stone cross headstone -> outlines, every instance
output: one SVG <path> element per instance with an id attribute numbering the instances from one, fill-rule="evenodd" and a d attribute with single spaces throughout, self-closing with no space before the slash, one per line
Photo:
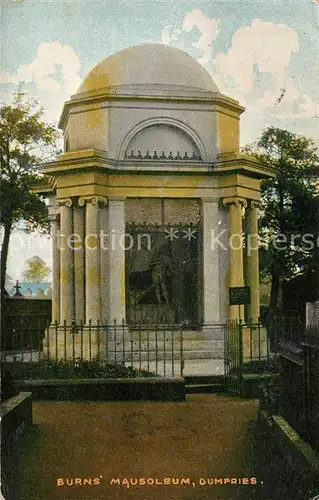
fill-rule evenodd
<path id="1" fill-rule="evenodd" d="M 14 295 L 14 297 L 21 297 L 23 296 L 21 292 L 18 290 L 22 287 L 19 284 L 19 280 L 16 280 L 16 286 L 15 284 L 14 288 L 16 291 Z"/>

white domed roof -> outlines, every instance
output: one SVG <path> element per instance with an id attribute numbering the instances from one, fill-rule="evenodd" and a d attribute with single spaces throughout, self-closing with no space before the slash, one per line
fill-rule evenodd
<path id="1" fill-rule="evenodd" d="M 105 59 L 93 68 L 84 80 L 78 90 L 78 93 L 90 92 L 102 88 L 118 86 L 156 86 L 167 89 L 171 88 L 177 90 L 179 86 L 201 91 L 218 92 L 218 89 L 209 74 L 199 63 L 184 52 L 179 49 L 160 44 L 143 44 L 123 49 L 116 53 Z"/>

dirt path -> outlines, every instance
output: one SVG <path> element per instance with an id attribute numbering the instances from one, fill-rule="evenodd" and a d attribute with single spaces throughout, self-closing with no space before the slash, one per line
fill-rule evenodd
<path id="1" fill-rule="evenodd" d="M 262 495 L 265 485 L 260 484 L 264 478 L 256 477 L 258 485 L 207 484 L 209 477 L 212 482 L 229 478 L 248 478 L 249 483 L 254 470 L 252 455 L 253 432 L 258 410 L 258 401 L 246 401 L 221 395 L 193 395 L 188 397 L 186 402 L 179 403 L 127 402 L 75 402 L 34 402 L 34 429 L 25 439 L 21 461 L 22 484 L 17 484 L 16 500 L 73 499 L 93 500 L 98 499 L 170 500 L 211 499 L 226 500 L 256 498 L 269 498 Z M 146 480 L 163 484 L 141 484 L 128 487 L 123 479 L 133 480 L 137 478 L 140 483 Z M 73 484 L 77 478 L 77 484 L 85 478 L 89 484 L 66 486 L 67 477 Z M 165 484 L 164 478 L 171 482 L 183 479 L 185 484 Z"/>

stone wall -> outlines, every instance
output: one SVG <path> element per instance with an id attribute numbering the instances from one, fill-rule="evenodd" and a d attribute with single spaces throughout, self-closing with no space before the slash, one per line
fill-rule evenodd
<path id="1" fill-rule="evenodd" d="M 315 327 L 319 327 L 319 300 L 315 302 L 307 302 L 306 305 L 306 326 L 311 328 Z"/>
<path id="2" fill-rule="evenodd" d="M 200 200 L 183 199 L 142 198 L 138 199 L 129 198 L 125 202 L 125 220 L 127 224 L 135 223 L 138 224 L 195 224 L 199 223 L 201 219 Z"/>

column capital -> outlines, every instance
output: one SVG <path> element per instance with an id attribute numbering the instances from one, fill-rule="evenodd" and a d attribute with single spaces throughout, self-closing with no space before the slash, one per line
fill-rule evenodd
<path id="1" fill-rule="evenodd" d="M 93 195 L 95 196 L 89 196 L 79 197 L 78 200 L 78 206 L 82 207 L 85 206 L 86 203 L 90 203 L 94 206 L 96 206 L 99 204 L 107 204 L 107 198 L 103 196 L 97 195 Z"/>
<path id="2" fill-rule="evenodd" d="M 56 209 L 60 208 L 62 206 L 67 206 L 68 208 L 72 207 L 73 202 L 71 198 L 67 198 L 63 199 L 59 199 L 55 201 L 53 207 Z"/>
<path id="3" fill-rule="evenodd" d="M 261 209 L 262 204 L 261 203 L 260 201 L 256 200 L 249 200 L 248 204 L 248 208 L 250 208 L 252 210 L 256 210 Z"/>
<path id="4" fill-rule="evenodd" d="M 233 196 L 235 197 L 231 197 L 223 198 L 222 200 L 222 204 L 225 208 L 228 205 L 234 204 L 237 207 L 241 207 L 246 208 L 247 206 L 247 200 L 244 198 Z"/>

